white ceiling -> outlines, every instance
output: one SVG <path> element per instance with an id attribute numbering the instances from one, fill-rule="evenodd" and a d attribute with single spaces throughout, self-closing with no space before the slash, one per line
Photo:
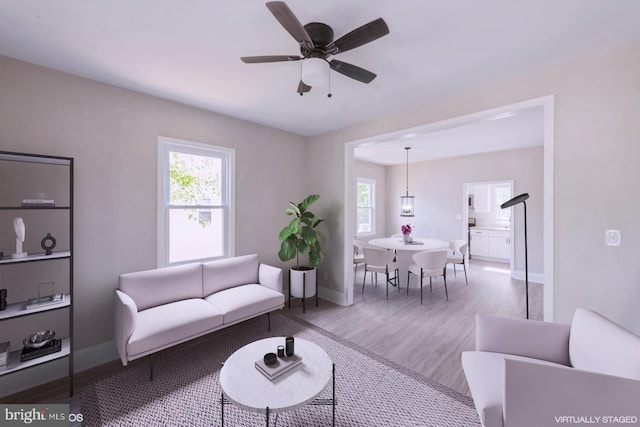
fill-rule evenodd
<path id="1" fill-rule="evenodd" d="M 278 54 L 298 55 L 298 45 L 269 12 L 263 1 L 167 0 L 2 0 L 0 11 L 0 54 L 10 57 L 304 135 L 311 136 L 417 106 L 447 93 L 565 60 L 568 56 L 583 55 L 640 40 L 640 0 L 547 0 L 525 1 L 501 0 L 328 0 L 316 1 L 290 0 L 286 2 L 303 24 L 316 20 L 333 26 L 336 38 L 365 23 L 382 16 L 390 28 L 390 35 L 335 57 L 379 74 L 369 86 L 332 72 L 331 99 L 318 87 L 302 98 L 296 93 L 301 63 L 243 64 L 239 56 Z"/>
<path id="2" fill-rule="evenodd" d="M 517 111 L 513 111 L 497 114 L 488 114 L 485 118 L 474 120 L 466 124 L 453 127 L 446 127 L 441 130 L 420 132 L 420 130 L 412 129 L 405 132 L 396 132 L 390 135 L 375 137 L 354 148 L 354 159 L 384 165 L 405 164 L 407 160 L 407 152 L 404 148 L 409 146 L 409 163 L 498 151 L 544 145 L 544 111 L 541 106 Z"/>

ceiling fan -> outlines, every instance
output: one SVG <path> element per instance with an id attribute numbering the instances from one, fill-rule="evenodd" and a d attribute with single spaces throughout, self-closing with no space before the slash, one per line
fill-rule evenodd
<path id="1" fill-rule="evenodd" d="M 267 7 L 279 22 L 300 45 L 301 56 L 295 55 L 277 55 L 240 57 L 244 63 L 259 63 L 297 61 L 303 60 L 301 71 L 301 77 L 297 91 L 301 96 L 311 90 L 312 86 L 320 86 L 328 80 L 329 68 L 362 83 L 369 83 L 377 76 L 370 71 L 348 63 L 334 59 L 328 59 L 332 56 L 358 47 L 373 41 L 388 34 L 389 28 L 383 19 L 379 18 L 363 25 L 335 40 L 332 28 L 324 23 L 312 22 L 303 26 L 285 2 L 281 1 L 266 2 Z"/>

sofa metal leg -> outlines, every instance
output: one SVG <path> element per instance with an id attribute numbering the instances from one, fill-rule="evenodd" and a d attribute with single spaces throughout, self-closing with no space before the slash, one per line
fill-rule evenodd
<path id="1" fill-rule="evenodd" d="M 153 381 L 153 355 L 150 355 L 149 358 L 149 380 L 152 381 Z"/>

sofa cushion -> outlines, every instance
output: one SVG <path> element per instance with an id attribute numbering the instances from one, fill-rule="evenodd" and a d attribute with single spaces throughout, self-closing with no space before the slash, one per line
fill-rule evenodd
<path id="1" fill-rule="evenodd" d="M 640 380 L 640 338 L 596 312 L 582 308 L 577 308 L 572 322 L 569 346 L 570 357 L 572 366 L 577 369 Z"/>
<path id="2" fill-rule="evenodd" d="M 129 341 L 128 350 L 129 360 L 143 356 L 148 353 L 160 350 L 196 337 L 216 328 L 223 324 L 223 313 L 218 309 L 202 299 L 198 298 L 178 301 L 143 310 L 138 313 L 136 327 Z"/>
<path id="3" fill-rule="evenodd" d="M 250 284 L 227 289 L 208 296 L 205 300 L 220 310 L 224 315 L 224 324 L 234 323 L 249 318 L 254 317 L 258 314 L 268 312 L 283 307 L 284 303 L 284 295 L 278 292 L 261 285 L 253 284 Z"/>
<path id="4" fill-rule="evenodd" d="M 171 302 L 193 298 L 202 298 L 202 268 L 200 263 L 184 265 L 124 274 L 120 275 L 119 282 L 119 289 L 133 299 L 139 311 Z"/>
<path id="5" fill-rule="evenodd" d="M 462 353 L 462 366 L 480 419 L 484 427 L 503 427 L 503 405 L 505 382 L 505 359 L 520 360 L 534 363 L 559 366 L 563 365 L 526 357 L 482 351 L 467 351 Z"/>
<path id="6" fill-rule="evenodd" d="M 203 275 L 202 280 L 203 284 L 204 296 L 208 296 L 216 292 L 233 287 L 241 285 L 259 283 L 258 273 L 259 269 L 259 264 L 258 255 L 254 254 L 212 261 L 202 264 L 203 270 Z"/>

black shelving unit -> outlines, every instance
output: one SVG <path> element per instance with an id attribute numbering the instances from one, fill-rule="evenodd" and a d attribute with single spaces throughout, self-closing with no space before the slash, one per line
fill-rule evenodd
<path id="1" fill-rule="evenodd" d="M 40 365 L 64 358 L 68 358 L 68 373 L 69 395 L 73 396 L 73 336 L 74 326 L 73 306 L 74 284 L 73 244 L 74 240 L 73 231 L 73 202 L 74 162 L 73 158 L 0 151 L 0 173 L 4 165 L 7 170 L 18 171 L 22 165 L 25 168 L 34 167 L 38 172 L 40 167 L 27 165 L 44 165 L 41 176 L 36 177 L 48 186 L 46 171 L 60 172 L 57 168 L 69 168 L 60 174 L 64 178 L 68 171 L 68 184 L 64 182 L 64 188 L 56 188 L 64 193 L 62 205 L 48 206 L 23 206 L 22 200 L 18 195 L 21 189 L 21 181 L 3 183 L 4 189 L 0 193 L 0 217 L 3 221 L 0 225 L 6 230 L 11 226 L 7 220 L 14 213 L 21 216 L 29 215 L 41 224 L 48 224 L 47 215 L 54 213 L 64 216 L 58 222 L 64 225 L 59 232 L 66 234 L 62 240 L 68 241 L 68 246 L 61 250 L 54 248 L 50 256 L 43 252 L 30 253 L 22 258 L 12 258 L 10 253 L 6 253 L 7 246 L 6 242 L 0 250 L 4 249 L 4 255 L 0 260 L 0 269 L 11 268 L 20 265 L 26 271 L 37 262 L 40 273 L 54 263 L 68 261 L 68 286 L 64 286 L 64 300 L 59 303 L 26 309 L 27 299 L 13 299 L 12 294 L 25 295 L 25 290 L 19 288 L 29 286 L 31 290 L 35 285 L 25 278 L 8 281 L 12 283 L 0 283 L 0 288 L 6 288 L 8 293 L 6 310 L 0 311 L 0 342 L 11 341 L 10 352 L 6 367 L 0 367 L 0 376 L 13 374 Z M 61 351 L 26 361 L 21 362 L 22 343 L 15 340 L 16 324 L 25 337 L 36 331 L 26 328 L 22 331 L 21 323 L 26 317 L 39 316 L 54 312 L 64 311 L 68 325 L 68 335 L 60 337 L 62 344 Z M 30 319 L 29 324 L 37 324 L 41 330 L 49 329 L 45 319 Z M 14 328 L 3 328 L 2 323 L 13 320 Z M 28 194 L 22 194 L 22 198 L 33 198 Z M 8 189 L 15 189 L 16 194 L 12 194 Z M 58 271 L 66 269 L 63 265 Z M 19 272 L 11 277 L 20 276 Z"/>

